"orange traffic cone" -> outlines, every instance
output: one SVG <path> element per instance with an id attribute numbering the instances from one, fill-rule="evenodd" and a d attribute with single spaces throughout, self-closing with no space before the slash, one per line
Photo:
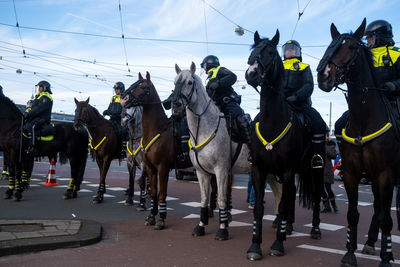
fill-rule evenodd
<path id="1" fill-rule="evenodd" d="M 52 158 L 50 166 L 46 183 L 42 184 L 45 186 L 56 186 L 60 185 L 56 182 L 55 173 L 55 162 L 54 158 Z"/>

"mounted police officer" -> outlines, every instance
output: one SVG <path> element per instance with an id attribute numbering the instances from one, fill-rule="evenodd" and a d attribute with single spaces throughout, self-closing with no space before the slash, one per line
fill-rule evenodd
<path id="1" fill-rule="evenodd" d="M 378 88 L 384 88 L 388 93 L 388 97 L 391 103 L 397 119 L 399 119 L 400 115 L 398 109 L 400 108 L 397 103 L 397 99 L 400 95 L 400 49 L 394 46 L 395 43 L 393 39 L 392 27 L 391 24 L 384 20 L 375 20 L 366 27 L 365 33 L 367 44 L 371 51 L 374 70 L 374 79 Z M 345 111 L 335 124 L 335 129 L 336 133 L 341 134 L 341 129 L 345 127 L 348 120 L 348 111 Z"/>
<path id="2" fill-rule="evenodd" d="M 318 112 L 311 105 L 311 96 L 314 86 L 312 74 L 309 65 L 302 62 L 301 47 L 297 41 L 293 40 L 290 40 L 282 46 L 282 51 L 284 59 L 283 63 L 284 67 L 284 92 L 286 99 L 291 106 L 305 115 L 311 125 L 312 139 L 312 150 L 313 156 L 311 164 L 313 168 L 323 168 L 324 164 L 323 158 L 325 154 L 325 134 L 326 124 Z"/>
<path id="3" fill-rule="evenodd" d="M 46 81 L 41 81 L 36 85 L 37 93 L 34 99 L 33 99 L 31 107 L 26 109 L 24 115 L 25 120 L 24 129 L 25 134 L 27 134 L 29 142 L 26 152 L 32 154 L 34 151 L 35 136 L 42 127 L 47 124 L 50 124 L 53 103 L 51 87 L 50 83 Z"/>
<path id="4" fill-rule="evenodd" d="M 103 116 L 110 116 L 110 120 L 115 130 L 117 135 L 121 138 L 122 141 L 121 146 L 122 144 L 121 156 L 122 158 L 126 157 L 124 148 L 126 147 L 126 141 L 128 141 L 129 136 L 129 132 L 127 126 L 122 127 L 121 123 L 122 113 L 124 109 L 121 104 L 121 96 L 125 90 L 125 85 L 121 82 L 116 82 L 113 87 L 115 91 L 115 95 L 111 98 L 110 103 L 107 109 L 103 111 Z"/>
<path id="5" fill-rule="evenodd" d="M 219 60 L 215 55 L 210 55 L 204 58 L 200 66 L 205 70 L 208 75 L 208 78 L 206 86 L 206 90 L 209 96 L 224 114 L 226 117 L 230 117 L 232 120 L 237 122 L 237 126 L 240 128 L 242 137 L 245 143 L 249 144 L 251 139 L 250 124 L 250 116 L 244 112 L 240 106 L 241 100 L 240 96 L 233 90 L 232 85 L 236 82 L 237 78 L 235 74 L 226 68 L 220 66 Z"/>

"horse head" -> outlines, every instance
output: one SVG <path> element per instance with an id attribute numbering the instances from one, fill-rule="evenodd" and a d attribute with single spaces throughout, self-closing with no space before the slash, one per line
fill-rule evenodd
<path id="1" fill-rule="evenodd" d="M 74 119 L 74 128 L 77 130 L 82 126 L 86 124 L 88 120 L 88 110 L 90 97 L 85 101 L 78 101 L 75 97 L 74 100 L 75 102 L 77 107 L 76 107 Z"/>
<path id="2" fill-rule="evenodd" d="M 279 42 L 279 30 L 277 30 L 275 36 L 270 40 L 267 38 L 260 38 L 258 31 L 255 32 L 254 37 L 254 43 L 252 46 L 252 51 L 248 59 L 248 64 L 251 66 L 246 70 L 245 76 L 247 83 L 255 88 L 259 85 L 270 85 L 274 84 L 277 80 L 281 72 L 280 73 L 279 67 L 283 68 L 278 52 L 276 47 Z"/>
<path id="3" fill-rule="evenodd" d="M 145 80 L 139 71 L 138 77 L 138 81 L 134 83 L 122 94 L 121 99 L 121 104 L 124 108 L 128 108 L 138 106 L 143 106 L 144 104 L 148 104 L 152 101 L 151 90 L 149 89 L 153 88 L 153 92 L 155 91 L 154 86 L 151 81 L 149 72 L 146 72 L 146 78 Z"/>
<path id="4" fill-rule="evenodd" d="M 319 88 L 327 92 L 331 91 L 336 86 L 345 82 L 346 82 L 348 74 L 351 69 L 355 64 L 357 58 L 362 47 L 366 48 L 361 41 L 361 39 L 364 33 L 366 24 L 366 20 L 365 17 L 361 24 L 354 33 L 350 33 L 340 34 L 333 22 L 331 25 L 331 32 L 332 40 L 319 64 L 317 68 L 318 76 L 317 75 Z"/>

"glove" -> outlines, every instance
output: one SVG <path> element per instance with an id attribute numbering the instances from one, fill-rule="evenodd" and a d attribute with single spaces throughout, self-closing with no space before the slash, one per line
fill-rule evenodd
<path id="1" fill-rule="evenodd" d="M 295 102 L 296 100 L 297 102 L 298 97 L 296 95 L 292 95 L 288 97 L 287 96 L 286 100 L 291 103 Z"/>
<path id="2" fill-rule="evenodd" d="M 103 112 L 103 116 L 109 115 L 108 114 L 108 110 L 104 110 Z"/>
<path id="3" fill-rule="evenodd" d="M 392 82 L 386 82 L 384 86 L 384 90 L 385 89 L 390 93 L 392 93 L 396 91 L 396 85 Z"/>

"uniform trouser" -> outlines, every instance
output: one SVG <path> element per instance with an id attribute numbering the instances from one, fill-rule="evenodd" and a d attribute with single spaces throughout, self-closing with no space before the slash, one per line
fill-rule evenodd
<path id="1" fill-rule="evenodd" d="M 180 117 L 172 115 L 173 116 L 174 130 L 175 131 L 179 131 L 173 134 L 180 137 L 179 138 L 181 141 L 181 152 L 185 154 L 186 152 L 187 154 L 189 153 L 189 149 L 188 142 L 190 137 L 189 132 L 186 116 L 184 117 Z"/>
<path id="2" fill-rule="evenodd" d="M 305 115 L 309 120 L 311 125 L 312 139 L 312 149 L 314 154 L 319 154 L 323 159 L 325 156 L 325 133 L 327 128 L 326 124 L 319 113 L 313 107 L 309 106 L 305 106 L 304 108 L 303 106 L 303 112 Z"/>
<path id="3" fill-rule="evenodd" d="M 232 101 L 228 103 L 222 103 L 224 104 L 220 105 L 219 106 L 221 110 L 224 114 L 225 116 L 229 116 L 230 115 L 232 119 L 236 119 L 239 116 L 244 115 L 244 112 L 238 103 L 234 101 Z"/>

